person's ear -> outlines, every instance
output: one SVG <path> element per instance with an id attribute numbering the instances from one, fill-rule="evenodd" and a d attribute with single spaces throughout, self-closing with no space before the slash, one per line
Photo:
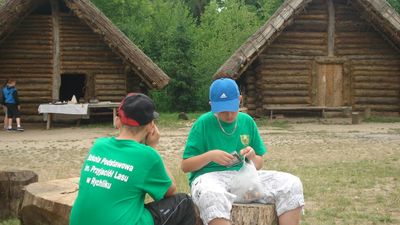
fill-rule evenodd
<path id="1" fill-rule="evenodd" d="M 145 130 L 146 128 L 146 132 L 152 132 L 154 128 L 155 124 L 154 120 L 152 121 L 151 122 L 147 124 Z"/>
<path id="2" fill-rule="evenodd" d="M 239 105 L 242 104 L 242 99 L 243 99 L 241 94 L 239 97 Z"/>
<path id="3" fill-rule="evenodd" d="M 120 116 L 116 116 L 114 119 L 115 128 L 118 129 L 120 129 L 122 125 L 122 123 L 119 117 Z"/>

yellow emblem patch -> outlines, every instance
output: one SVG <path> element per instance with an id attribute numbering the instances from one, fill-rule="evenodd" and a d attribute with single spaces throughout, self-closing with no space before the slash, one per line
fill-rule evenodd
<path id="1" fill-rule="evenodd" d="M 248 146 L 249 144 L 249 139 L 250 139 L 249 135 L 240 135 L 241 142 L 244 146 Z"/>

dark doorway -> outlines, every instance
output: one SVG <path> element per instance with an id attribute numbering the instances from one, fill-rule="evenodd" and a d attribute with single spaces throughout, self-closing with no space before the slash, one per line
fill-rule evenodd
<path id="1" fill-rule="evenodd" d="M 85 97 L 85 88 L 86 78 L 85 74 L 62 74 L 61 77 L 61 83 L 59 95 L 59 100 L 62 101 L 67 101 L 71 100 L 72 96 L 75 95 L 77 102 L 80 99 Z"/>

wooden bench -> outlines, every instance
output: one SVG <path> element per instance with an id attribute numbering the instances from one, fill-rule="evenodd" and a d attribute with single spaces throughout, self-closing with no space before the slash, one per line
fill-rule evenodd
<path id="1" fill-rule="evenodd" d="M 266 106 L 266 111 L 270 113 L 269 114 L 270 119 L 273 119 L 273 115 L 274 111 L 277 112 L 286 112 L 290 111 L 295 112 L 302 112 L 311 111 L 320 112 L 321 117 L 325 117 L 325 112 L 343 112 L 343 114 L 351 114 L 352 107 L 346 106 L 340 107 L 336 107 L 316 106 Z"/>
<path id="2" fill-rule="evenodd" d="M 71 179 L 54 180 L 46 182 L 40 182 L 31 184 L 27 186 L 19 217 L 24 225 L 69 225 L 69 217 L 72 205 L 77 195 L 78 191 L 79 178 L 69 178 Z M 233 204 L 232 215 L 233 225 L 277 225 L 277 218 L 274 205 L 248 204 Z M 196 224 L 198 225 L 202 224 L 199 219 Z"/>

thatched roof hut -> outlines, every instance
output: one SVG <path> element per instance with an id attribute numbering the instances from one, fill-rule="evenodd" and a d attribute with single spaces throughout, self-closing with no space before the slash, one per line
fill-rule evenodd
<path id="1" fill-rule="evenodd" d="M 16 78 L 24 115 L 37 115 L 37 108 L 40 103 L 45 103 L 55 100 L 66 100 L 74 94 L 78 97 L 84 98 L 86 101 L 95 98 L 101 101 L 119 101 L 127 92 L 136 91 L 145 92 L 150 89 L 162 89 L 169 81 L 169 77 L 156 65 L 134 44 L 101 12 L 88 0 L 8 0 L 0 9 L 0 81 L 11 77 Z"/>
<path id="2" fill-rule="evenodd" d="M 310 107 L 323 107 L 330 108 L 347 106 L 352 107 L 353 111 L 361 111 L 370 108 L 374 113 L 383 114 L 398 114 L 400 110 L 400 16 L 385 0 L 287 0 L 266 23 L 241 46 L 217 71 L 213 78 L 228 76 L 238 80 L 241 86 L 245 98 L 244 103 L 252 115 L 264 115 L 269 109 L 283 107 L 303 108 Z"/>

